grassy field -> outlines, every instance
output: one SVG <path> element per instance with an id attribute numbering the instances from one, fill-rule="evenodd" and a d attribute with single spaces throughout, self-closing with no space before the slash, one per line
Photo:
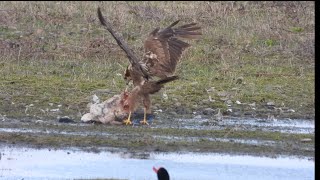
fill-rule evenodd
<path id="1" fill-rule="evenodd" d="M 315 80 L 314 64 L 315 50 L 315 12 L 314 2 L 0 2 L 0 117 L 56 118 L 58 116 L 68 116 L 77 120 L 89 110 L 87 106 L 93 94 L 97 94 L 103 101 L 125 89 L 125 84 L 122 75 L 129 62 L 110 34 L 101 26 L 97 18 L 97 7 L 100 6 L 103 14 L 109 19 L 136 53 L 142 55 L 143 41 L 155 27 L 163 27 L 180 18 L 182 23 L 198 22 L 203 28 L 203 39 L 191 42 L 193 46 L 184 55 L 176 73 L 182 79 L 168 84 L 163 90 L 153 96 L 154 109 L 162 109 L 168 111 L 178 107 L 184 107 L 190 113 L 208 108 L 215 109 L 219 108 L 226 114 L 228 108 L 241 109 L 241 113 L 256 111 L 258 116 L 267 116 L 267 103 L 283 109 L 271 111 L 278 117 L 305 118 L 314 118 Z M 247 105 L 256 102 L 255 109 Z M 165 93 L 169 98 L 162 98 Z M 235 104 L 238 100 L 243 104 Z"/>

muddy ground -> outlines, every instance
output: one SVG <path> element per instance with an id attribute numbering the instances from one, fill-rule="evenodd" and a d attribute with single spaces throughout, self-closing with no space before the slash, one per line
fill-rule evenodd
<path id="1" fill-rule="evenodd" d="M 105 148 L 115 147 L 120 148 L 137 155 L 141 158 L 148 155 L 148 152 L 217 152 L 234 154 L 276 157 L 280 155 L 290 155 L 314 158 L 314 120 L 273 119 L 255 118 L 238 118 L 225 116 L 219 121 L 214 119 L 209 116 L 194 116 L 191 118 L 183 118 L 179 117 L 171 118 L 172 116 L 160 113 L 155 115 L 149 119 L 150 126 L 136 124 L 127 126 L 123 125 L 108 125 L 91 122 L 92 123 L 84 123 L 78 120 L 62 121 L 63 119 L 44 120 L 28 119 L 4 119 L 0 124 L 0 143 L 6 145 L 14 145 L 29 146 L 39 148 L 45 147 L 54 148 L 58 148 L 77 147 L 86 151 L 100 152 Z M 134 115 L 134 122 L 140 120 L 141 115 Z"/>

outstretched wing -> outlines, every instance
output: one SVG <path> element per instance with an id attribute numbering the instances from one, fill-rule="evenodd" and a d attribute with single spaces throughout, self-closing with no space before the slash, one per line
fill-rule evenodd
<path id="1" fill-rule="evenodd" d="M 147 79 L 149 78 L 149 76 L 145 68 L 140 65 L 139 60 L 137 57 L 121 37 L 117 35 L 113 29 L 114 29 L 110 22 L 107 21 L 103 16 L 101 12 L 100 7 L 98 7 L 97 14 L 98 12 L 98 17 L 101 23 L 105 28 L 105 29 L 109 31 L 116 41 L 117 43 L 125 52 L 126 53 L 129 60 L 136 72 L 137 72 Z"/>
<path id="2" fill-rule="evenodd" d="M 176 28 L 172 28 L 179 22 L 179 20 L 162 30 L 160 32 L 158 27 L 150 33 L 148 37 L 144 43 L 145 52 L 145 56 L 144 61 L 148 68 L 149 72 L 151 76 L 157 76 L 163 78 L 171 75 L 175 72 L 176 66 L 180 59 L 184 50 L 191 45 L 179 39 L 181 38 L 190 39 L 194 39 L 198 38 L 203 34 L 197 30 L 202 29 L 195 23 L 187 24 Z"/>

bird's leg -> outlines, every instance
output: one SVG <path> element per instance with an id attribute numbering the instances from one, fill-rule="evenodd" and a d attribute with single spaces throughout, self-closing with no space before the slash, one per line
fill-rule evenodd
<path id="1" fill-rule="evenodd" d="M 139 122 L 142 124 L 149 125 L 149 124 L 146 119 L 146 110 L 147 112 L 146 107 L 144 107 L 144 119 L 141 121 Z"/>
<path id="2" fill-rule="evenodd" d="M 130 110 L 128 118 L 122 122 L 126 125 L 131 125 L 132 123 L 130 119 L 131 117 L 131 112 Z"/>

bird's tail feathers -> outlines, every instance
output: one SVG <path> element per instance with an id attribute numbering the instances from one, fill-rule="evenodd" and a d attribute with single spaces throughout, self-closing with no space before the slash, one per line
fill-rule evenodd
<path id="1" fill-rule="evenodd" d="M 172 77 L 167 77 L 157 81 L 156 83 L 160 85 L 163 84 L 176 80 L 180 77 L 178 76 L 170 76 Z"/>
<path id="2" fill-rule="evenodd" d="M 198 24 L 196 23 L 192 23 L 188 24 L 185 25 L 181 26 L 180 26 L 175 29 L 174 30 L 175 35 L 178 37 L 190 39 L 195 39 L 199 38 L 202 34 L 203 33 L 198 30 L 201 30 L 201 27 L 196 25 Z"/>

